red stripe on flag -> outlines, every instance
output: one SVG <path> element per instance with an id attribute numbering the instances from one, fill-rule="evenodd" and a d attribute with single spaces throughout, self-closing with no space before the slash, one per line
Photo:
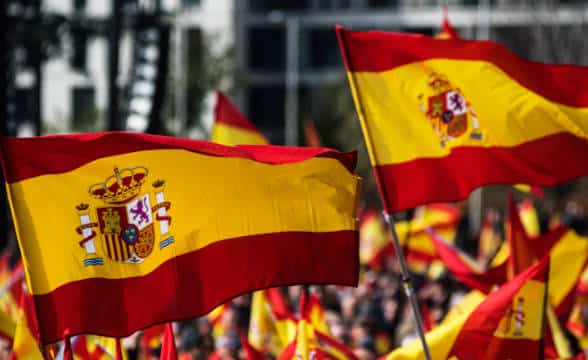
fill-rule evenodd
<path id="1" fill-rule="evenodd" d="M 355 168 L 356 160 L 356 152 L 342 153 L 334 150 L 323 148 L 309 148 L 263 145 L 249 145 L 227 146 L 203 141 L 137 133 L 112 132 L 103 133 L 56 135 L 28 138 L 2 138 L 2 145 L 4 173 L 8 182 L 12 183 L 36 176 L 68 172 L 97 159 L 126 153 L 151 150 L 176 149 L 218 157 L 232 157 L 249 159 L 268 164 L 279 164 L 299 162 L 315 157 L 325 157 L 337 159 L 350 171 Z"/>
<path id="2" fill-rule="evenodd" d="M 403 65 L 434 59 L 485 61 L 495 65 L 520 84 L 530 90 L 553 101 L 570 106 L 583 107 L 588 106 L 588 87 L 582 85 L 588 82 L 588 67 L 573 65 L 554 65 L 528 61 L 517 56 L 509 49 L 497 43 L 489 41 L 472 41 L 457 39 L 436 39 L 424 35 L 376 31 L 362 32 L 352 32 L 337 25 L 337 33 L 347 69 L 356 72 L 380 72 L 390 70 Z"/>
<path id="3" fill-rule="evenodd" d="M 548 186 L 573 179 L 588 173 L 588 140 L 577 137 L 568 133 L 559 133 L 512 147 L 462 147 L 453 149 L 448 156 L 440 158 L 425 158 L 392 165 L 381 165 L 376 167 L 381 183 L 380 188 L 384 198 L 389 199 L 387 211 L 391 213 L 412 208 L 422 203 L 422 199 L 427 199 L 431 202 L 452 202 L 465 199 L 470 192 L 482 185 L 499 184 L 526 183 L 539 186 Z"/>
<path id="4" fill-rule="evenodd" d="M 120 279 L 95 278 L 69 283 L 47 294 L 34 295 L 44 336 L 44 344 L 60 340 L 66 331 L 72 336 L 82 333 L 90 333 L 113 337 L 126 337 L 138 329 L 153 325 L 164 318 L 168 321 L 187 319 L 204 315 L 217 306 L 236 296 L 256 289 L 297 284 L 334 284 L 356 286 L 359 272 L 358 243 L 358 233 L 350 230 L 324 233 L 311 233 L 289 232 L 242 237 L 218 242 L 196 251 L 179 256 L 168 261 L 146 276 Z M 108 289 L 108 296 L 94 296 L 102 289 Z M 298 271 L 286 270 L 294 268 Z"/>

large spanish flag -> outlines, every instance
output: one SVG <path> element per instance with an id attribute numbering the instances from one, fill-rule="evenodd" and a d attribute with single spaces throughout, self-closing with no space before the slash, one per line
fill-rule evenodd
<path id="1" fill-rule="evenodd" d="M 337 33 L 348 73 L 348 77 L 370 156 L 387 212 L 396 212 L 427 203 L 457 201 L 465 198 L 474 189 L 482 185 L 505 183 L 523 183 L 536 186 L 552 185 L 588 174 L 588 115 L 588 89 L 584 80 L 588 79 L 588 67 L 534 63 L 519 58 L 503 46 L 487 41 L 470 41 L 458 39 L 437 39 L 421 35 L 383 32 L 352 32 L 337 26 Z"/>
<path id="2" fill-rule="evenodd" d="M 355 216 L 358 178 L 354 173 L 355 153 L 344 154 L 332 150 L 255 145 L 229 147 L 212 143 L 152 135 L 123 133 L 94 134 L 2 139 L 5 175 L 28 284 L 38 311 L 41 339 L 45 343 L 82 333 L 121 337 L 153 324 L 203 315 L 234 296 L 260 288 L 303 283 L 356 285 L 358 277 L 358 239 Z"/>
<path id="3" fill-rule="evenodd" d="M 248 144 L 257 145 L 266 145 L 270 143 L 261 132 L 257 129 L 253 123 L 249 120 L 218 90 L 216 93 L 216 104 L 214 110 L 214 122 L 211 135 L 211 141 L 221 144 L 228 145 Z"/>

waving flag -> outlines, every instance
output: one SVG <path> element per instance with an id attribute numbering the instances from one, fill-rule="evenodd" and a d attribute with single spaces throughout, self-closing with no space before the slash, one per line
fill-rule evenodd
<path id="1" fill-rule="evenodd" d="M 307 294 L 303 292 L 300 298 L 300 318 L 298 321 L 295 339 L 285 348 L 278 358 L 278 360 L 302 360 L 323 359 L 346 360 L 357 360 L 356 356 L 342 344 L 329 336 L 316 329 L 311 320 L 311 310 L 307 301 Z"/>
<path id="2" fill-rule="evenodd" d="M 449 359 L 454 357 L 460 359 L 538 359 L 542 349 L 540 339 L 542 338 L 546 284 L 548 276 L 548 257 L 519 275 L 491 294 L 470 313 L 466 312 L 437 327 L 426 335 L 433 359 Z M 387 360 L 416 359 L 425 359 L 420 342 L 417 340 L 392 352 L 383 358 Z"/>
<path id="3" fill-rule="evenodd" d="M 505 262 L 495 267 L 485 270 L 481 269 L 477 263 L 466 254 L 456 247 L 446 241 L 437 233 L 431 229 L 428 232 L 436 248 L 438 254 L 440 258 L 455 278 L 473 289 L 479 290 L 486 294 L 490 293 L 494 285 L 504 283 L 507 275 L 507 263 Z"/>
<path id="4" fill-rule="evenodd" d="M 286 306 L 279 289 L 268 289 L 254 292 L 251 301 L 251 310 L 248 340 L 251 346 L 264 353 L 268 352 L 277 357 L 286 345 L 291 341 L 295 333 L 296 321 L 294 316 Z"/>
<path id="5" fill-rule="evenodd" d="M 26 292 L 23 291 L 21 295 L 19 310 L 19 318 L 14 331 L 14 339 L 11 359 L 20 360 L 42 360 L 43 358 L 40 347 L 39 338 L 39 325 L 32 296 Z"/>
<path id="6" fill-rule="evenodd" d="M 339 153 L 333 150 L 268 146 L 243 146 L 229 147 L 211 143 L 143 134 L 106 133 L 94 134 L 2 139 L 5 174 L 28 282 L 36 304 L 43 344 L 64 338 L 66 330 L 72 336 L 83 333 L 120 337 L 157 323 L 203 315 L 228 299 L 247 291 L 286 284 L 306 283 L 355 285 L 358 277 L 358 243 L 355 216 L 358 179 L 354 173 L 355 155 Z"/>
<path id="7" fill-rule="evenodd" d="M 427 269 L 438 257 L 435 247 L 426 231 L 427 228 L 435 229 L 438 233 L 450 242 L 453 242 L 459 218 L 459 211 L 453 206 L 446 204 L 431 204 L 417 209 L 413 218 L 409 221 L 397 221 L 395 225 L 401 246 L 403 246 L 408 265 L 412 271 L 419 273 L 424 273 Z M 380 250 L 374 254 L 368 264 L 375 268 L 380 268 L 385 259 L 394 254 L 394 248 L 389 238 L 387 237 L 386 246 L 380 247 Z M 373 239 L 377 239 L 377 232 L 373 232 Z M 379 244 L 379 241 L 374 240 L 374 244 Z M 372 228 L 377 231 L 378 227 L 375 226 Z M 388 236 L 388 232 L 384 233 Z"/>
<path id="8" fill-rule="evenodd" d="M 447 6 L 444 6 L 443 11 L 443 18 L 442 23 L 441 30 L 436 36 L 436 38 L 443 39 L 457 39 L 461 38 L 459 35 L 458 31 L 454 28 L 449 19 Z"/>
<path id="9" fill-rule="evenodd" d="M 260 131 L 242 114 L 236 108 L 219 90 L 216 94 L 216 104 L 214 110 L 214 122 L 211 137 L 211 141 L 221 144 L 228 145 L 250 144 L 253 145 L 266 145 L 270 143 Z"/>
<path id="10" fill-rule="evenodd" d="M 413 34 L 379 32 L 354 32 L 337 26 L 337 32 L 358 114 L 385 207 L 389 213 L 410 209 L 421 204 L 463 200 L 473 190 L 482 185 L 523 183 L 535 186 L 553 185 L 588 174 L 588 164 L 584 159 L 588 157 L 588 88 L 582 80 L 588 78 L 588 67 L 541 64 L 522 60 L 501 45 L 487 41 L 469 41 L 457 39 L 439 39 Z"/>

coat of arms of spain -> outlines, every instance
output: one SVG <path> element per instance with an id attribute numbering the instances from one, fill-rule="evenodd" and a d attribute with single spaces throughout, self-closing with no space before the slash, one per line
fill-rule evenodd
<path id="1" fill-rule="evenodd" d="M 430 74 L 427 85 L 432 92 L 430 96 L 425 97 L 423 94 L 419 94 L 418 98 L 421 110 L 430 122 L 435 132 L 439 136 L 441 146 L 445 146 L 450 141 L 461 137 L 468 134 L 471 139 L 482 140 L 482 134 L 479 128 L 479 121 L 471 104 L 463 96 L 459 88 L 453 87 L 445 75 L 434 72 Z"/>
<path id="2" fill-rule="evenodd" d="M 92 209 L 89 204 L 83 203 L 76 206 L 80 224 L 75 230 L 82 238 L 78 244 L 85 249 L 86 256 L 83 262 L 85 266 L 103 265 L 105 256 L 112 261 L 126 263 L 140 263 L 151 254 L 157 239 L 161 250 L 173 243 L 174 238 L 170 231 L 171 219 L 168 213 L 171 203 L 165 200 L 164 189 L 165 181 L 157 180 L 152 183 L 152 192 L 143 191 L 143 186 L 146 182 L 149 174 L 148 169 L 142 166 L 122 169 L 114 168 L 114 174 L 108 177 L 102 182 L 90 186 L 88 191 L 89 195 L 102 201 L 103 205 Z M 96 243 L 97 234 L 101 241 Z"/>

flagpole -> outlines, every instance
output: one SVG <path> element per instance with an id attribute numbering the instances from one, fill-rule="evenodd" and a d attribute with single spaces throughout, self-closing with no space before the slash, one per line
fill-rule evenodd
<path id="1" fill-rule="evenodd" d="M 432 360 L 425 336 L 423 322 L 421 315 L 420 310 L 408 268 L 401 245 L 400 245 L 398 236 L 395 227 L 395 223 L 393 217 L 383 210 L 383 215 L 386 222 L 387 223 L 392 236 L 393 245 L 395 249 L 396 256 L 400 265 L 401 271 L 401 278 L 403 287 L 406 295 L 409 300 L 417 326 L 417 330 L 423 349 L 426 360 Z"/>

